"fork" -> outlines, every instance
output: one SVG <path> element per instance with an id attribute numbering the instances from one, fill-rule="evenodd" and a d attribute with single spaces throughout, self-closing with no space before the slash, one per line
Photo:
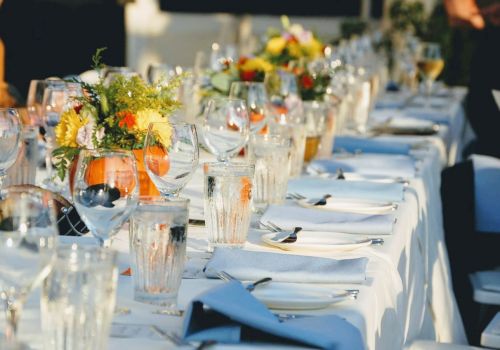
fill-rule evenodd
<path id="1" fill-rule="evenodd" d="M 251 283 L 245 287 L 249 292 L 251 292 L 260 284 L 266 283 L 272 281 L 272 277 L 266 277 L 261 279 L 260 279 L 252 283 Z M 221 272 L 217 272 L 217 276 L 221 279 L 225 281 L 233 281 L 231 280 L 239 281 L 239 280 L 225 271 L 219 271 Z"/>
<path id="2" fill-rule="evenodd" d="M 288 231 L 284 230 L 275 224 L 269 221 L 268 220 L 267 224 L 262 222 L 259 223 L 265 228 L 272 232 L 274 232 L 279 234 L 272 238 L 272 240 L 281 243 L 293 243 L 297 241 L 297 233 L 298 233 L 303 229 L 300 227 L 295 227 L 293 231 Z"/>
<path id="3" fill-rule="evenodd" d="M 190 346 L 194 349 L 197 350 L 201 350 L 206 348 L 212 345 L 215 345 L 217 342 L 213 340 L 209 340 L 203 341 L 201 342 L 197 345 L 192 342 L 184 340 L 178 333 L 174 332 L 167 332 L 156 326 L 152 326 L 155 330 L 167 339 L 177 346 L 182 346 L 186 345 Z"/>

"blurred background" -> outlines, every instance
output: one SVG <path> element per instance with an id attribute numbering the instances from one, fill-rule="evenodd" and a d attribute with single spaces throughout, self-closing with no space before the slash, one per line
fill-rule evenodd
<path id="1" fill-rule="evenodd" d="M 316 32 L 325 42 L 338 43 L 341 38 L 347 38 L 368 30 L 381 29 L 384 33 L 384 46 L 407 45 L 409 35 L 420 39 L 440 42 L 446 62 L 442 77 L 445 82 L 452 85 L 466 85 L 468 77 L 471 44 L 471 29 L 449 29 L 445 12 L 439 0 L 337 0 L 333 1 L 309 0 L 305 3 L 297 5 L 261 0 L 248 2 L 244 1 L 214 0 L 209 2 L 202 0 L 3 0 L 0 10 L 0 34 L 5 46 L 5 79 L 19 98 L 26 96 L 30 79 L 77 74 L 89 69 L 91 57 L 97 47 L 108 47 L 103 60 L 110 66 L 127 66 L 144 75 L 148 64 L 166 62 L 172 65 L 193 66 L 194 60 L 204 56 L 200 52 L 210 53 L 212 43 L 216 42 L 222 46 L 233 45 L 240 54 L 248 54 L 257 50 L 268 27 L 281 28 L 280 15 L 288 14 L 292 23 L 300 23 Z"/>

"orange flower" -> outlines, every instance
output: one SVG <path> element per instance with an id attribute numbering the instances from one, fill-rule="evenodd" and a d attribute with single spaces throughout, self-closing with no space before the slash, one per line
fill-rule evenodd
<path id="1" fill-rule="evenodd" d="M 135 115 L 133 113 L 126 111 L 121 111 L 116 114 L 120 120 L 118 124 L 122 129 L 126 125 L 127 129 L 131 129 L 136 123 Z"/>

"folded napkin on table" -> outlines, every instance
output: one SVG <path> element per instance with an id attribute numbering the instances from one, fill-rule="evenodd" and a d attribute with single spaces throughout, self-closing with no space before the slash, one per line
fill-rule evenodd
<path id="1" fill-rule="evenodd" d="M 365 348 L 359 330 L 351 324 L 338 316 L 332 315 L 298 318 L 281 322 L 260 302 L 254 297 L 238 281 L 231 281 L 210 290 L 195 298 L 191 303 L 186 312 L 183 327 L 183 338 L 189 341 L 213 341 L 232 344 L 247 342 L 252 343 L 270 343 L 311 346 L 322 349 L 335 350 L 361 350 Z"/>
<path id="2" fill-rule="evenodd" d="M 411 157 L 407 155 L 381 154 L 371 154 L 363 154 L 348 156 L 335 156 L 330 159 L 322 159 L 311 162 L 310 167 L 321 172 L 336 173 L 340 168 L 345 172 L 354 172 L 366 175 L 385 175 L 394 177 L 415 178 L 415 160 Z"/>
<path id="3" fill-rule="evenodd" d="M 270 205 L 261 218 L 262 223 L 271 222 L 283 229 L 292 229 L 295 227 L 302 227 L 302 230 L 313 231 L 338 232 L 360 234 L 391 234 L 395 220 L 394 214 L 377 215 L 353 213 L 337 212 L 287 205 Z"/>
<path id="4" fill-rule="evenodd" d="M 342 151 L 342 150 L 353 153 L 360 151 L 364 153 L 374 153 L 397 154 L 401 154 L 408 155 L 411 148 L 409 144 L 398 142 L 383 141 L 371 138 L 366 138 L 350 136 L 336 136 L 335 141 L 334 152 Z"/>
<path id="5" fill-rule="evenodd" d="M 240 280 L 251 281 L 266 277 L 270 277 L 277 282 L 318 283 L 361 283 L 365 281 L 365 272 L 368 259 L 364 258 L 344 259 L 338 260 L 327 258 L 297 255 L 224 248 L 217 248 L 214 252 L 212 257 L 205 267 L 205 275 L 212 278 L 217 277 L 217 272 L 225 271 L 232 275 Z"/>
<path id="6" fill-rule="evenodd" d="M 295 192 L 309 198 L 316 197 L 321 197 L 327 193 L 337 198 L 344 198 L 363 199 L 377 201 L 382 201 L 399 202 L 403 200 L 404 192 L 404 185 L 400 183 L 383 183 L 368 181 L 361 181 L 355 180 L 351 181 L 326 179 L 317 177 L 303 177 L 290 180 L 288 184 L 288 192 Z"/>

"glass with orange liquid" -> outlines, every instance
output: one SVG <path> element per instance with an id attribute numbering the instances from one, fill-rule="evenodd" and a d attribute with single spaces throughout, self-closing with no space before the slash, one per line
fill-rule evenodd
<path id="1" fill-rule="evenodd" d="M 305 101 L 303 104 L 303 109 L 306 122 L 306 129 L 307 133 L 304 157 L 304 162 L 307 163 L 311 161 L 318 153 L 324 128 L 325 127 L 326 115 L 327 110 L 324 102 L 312 101 Z"/>

